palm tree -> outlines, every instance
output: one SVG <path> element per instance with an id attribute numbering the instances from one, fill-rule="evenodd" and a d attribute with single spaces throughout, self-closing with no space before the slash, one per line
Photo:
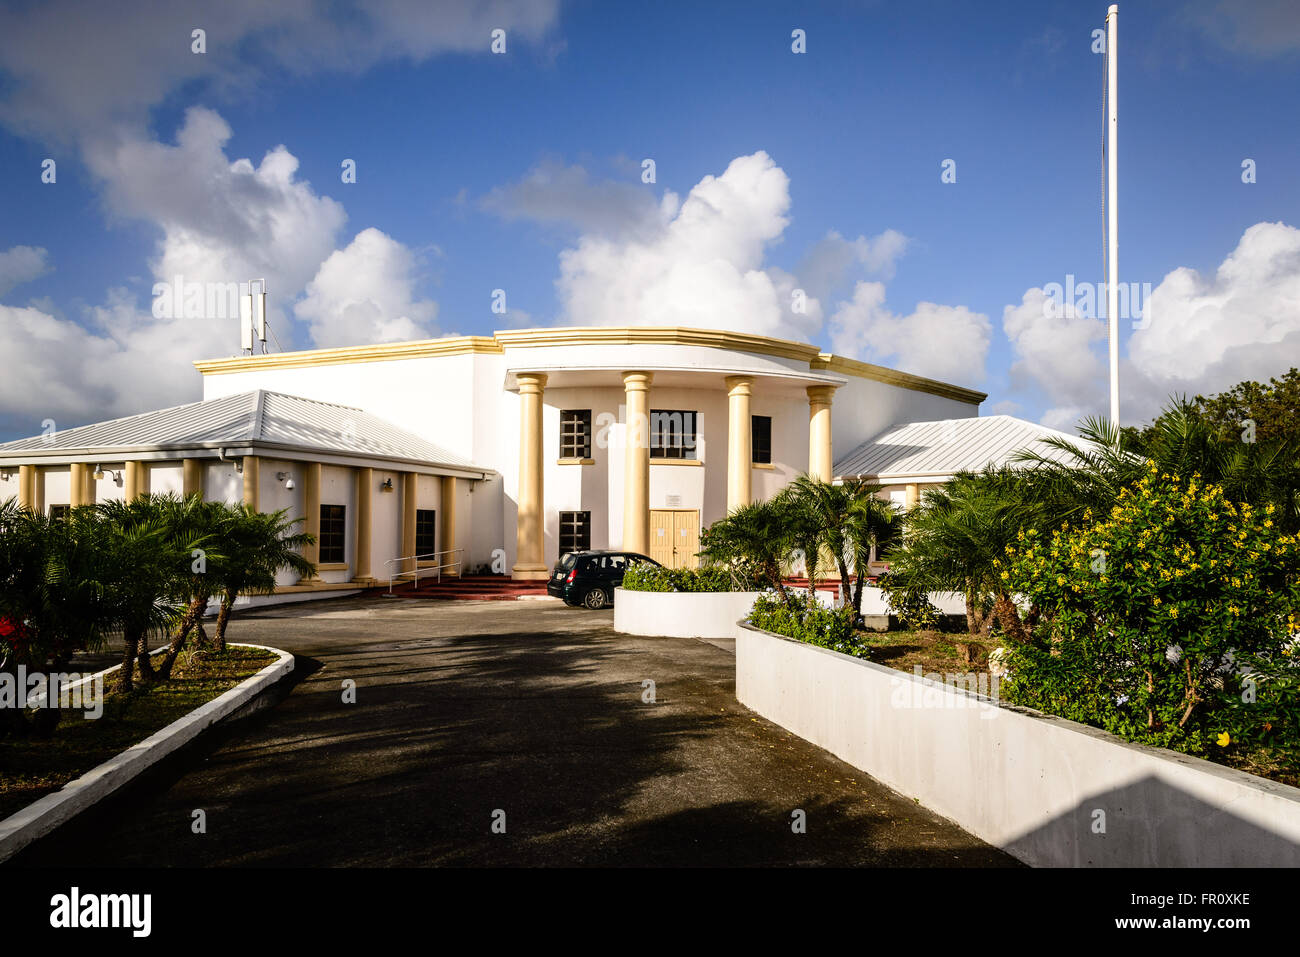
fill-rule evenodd
<path id="1" fill-rule="evenodd" d="M 853 490 L 847 485 L 830 483 L 804 473 L 798 476 L 778 494 L 778 499 L 788 504 L 792 519 L 792 531 L 806 558 L 811 593 L 815 585 L 816 570 L 821 563 L 823 549 L 837 566 L 844 594 L 848 594 L 850 586 L 848 547 L 846 529 L 850 507 L 854 499 Z"/>
<path id="2" fill-rule="evenodd" d="M 197 494 L 182 498 L 171 496 L 158 500 L 178 537 L 190 544 L 189 560 L 180 570 L 175 584 L 178 596 L 184 603 L 185 609 L 173 631 L 166 656 L 157 671 L 162 680 L 170 677 L 175 661 L 185 646 L 189 633 L 196 629 L 202 634 L 201 620 L 214 592 L 218 587 L 221 564 L 226 560 L 226 532 L 235 510 L 224 502 L 205 502 Z"/>
<path id="3" fill-rule="evenodd" d="M 892 506 L 877 497 L 881 487 L 855 479 L 834 484 L 802 473 L 780 494 L 804 520 L 796 523 L 796 535 L 804 540 L 805 551 L 817 545 L 817 550 L 806 553 L 819 556 L 823 549 L 835 563 L 840 576 L 842 593 L 846 601 L 851 599 L 855 612 L 860 613 L 862 588 L 872 546 L 882 546 L 893 537 L 897 524 L 896 514 Z M 810 567 L 810 580 L 816 565 L 815 561 Z"/>
<path id="4" fill-rule="evenodd" d="M 134 666 L 138 659 L 142 679 L 148 683 L 158 680 L 150 659 L 150 635 L 168 630 L 181 616 L 180 582 L 191 559 L 191 552 L 206 542 L 188 522 L 178 516 L 178 500 L 165 496 L 147 495 L 130 502 L 113 501 L 87 507 L 87 514 L 95 516 L 96 541 L 104 566 L 100 578 L 115 621 L 121 626 L 124 647 L 119 686 L 123 691 L 132 691 Z"/>
<path id="5" fill-rule="evenodd" d="M 959 473 L 947 485 L 924 491 L 921 502 L 906 515 L 906 536 L 891 554 L 891 574 L 907 587 L 930 591 L 957 591 L 965 594 L 968 629 L 972 634 L 986 634 L 993 621 L 984 609 L 991 601 L 993 613 L 1011 639 L 1027 640 L 1020 617 L 995 563 L 1005 557 L 1006 548 L 1017 542 L 1022 532 L 1041 523 L 1042 510 L 1023 496 L 1007 493 L 1017 479 L 1009 469 L 989 469 L 981 473 Z"/>
<path id="6" fill-rule="evenodd" d="M 1174 396 L 1141 443 L 1104 418 L 1088 418 L 1079 426 L 1083 444 L 1059 436 L 1041 441 L 1053 451 L 1024 450 L 1016 455 L 1016 462 L 1027 467 L 1020 481 L 1020 491 L 1047 511 L 1051 524 L 1074 521 L 1088 508 L 1098 515 L 1109 513 L 1122 489 L 1136 484 L 1153 461 L 1158 472 L 1186 479 L 1198 474 L 1204 481 L 1220 485 L 1230 500 L 1260 505 L 1273 504 L 1279 513 L 1279 527 L 1287 533 L 1300 529 L 1300 440 L 1279 438 L 1255 442 L 1226 439 L 1190 399 Z"/>
<path id="7" fill-rule="evenodd" d="M 785 597 L 786 593 L 783 577 L 783 570 L 794 544 L 789 525 L 787 510 L 781 502 L 758 502 L 739 506 L 724 518 L 713 523 L 701 533 L 699 556 L 705 560 L 727 566 L 741 578 L 765 583 Z"/>
<path id="8" fill-rule="evenodd" d="M 853 587 L 852 602 L 855 613 L 860 616 L 863 591 L 873 550 L 878 558 L 883 556 L 898 538 L 903 524 L 902 514 L 891 503 L 877 496 L 880 486 L 863 484 L 858 486 L 858 492 L 849 508 L 846 527 L 846 537 L 856 578 Z"/>
<path id="9" fill-rule="evenodd" d="M 242 594 L 272 594 L 276 586 L 276 575 L 281 568 L 287 568 L 305 577 L 314 573 L 316 567 L 301 555 L 302 548 L 315 542 L 315 538 L 310 533 L 291 531 L 303 519 L 288 519 L 288 509 L 264 514 L 246 506 L 236 506 L 224 531 L 226 560 L 221 562 L 217 573 L 222 595 L 216 628 L 215 647 L 218 654 L 226 650 L 225 633 L 230 614 L 236 599 Z"/>

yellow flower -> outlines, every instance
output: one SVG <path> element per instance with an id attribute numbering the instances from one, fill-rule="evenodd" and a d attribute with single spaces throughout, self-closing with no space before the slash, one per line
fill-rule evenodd
<path id="1" fill-rule="evenodd" d="M 1216 742 L 1219 746 L 1224 747 L 1228 746 L 1231 741 L 1230 734 L 1227 732 L 1222 732 L 1217 736 Z"/>

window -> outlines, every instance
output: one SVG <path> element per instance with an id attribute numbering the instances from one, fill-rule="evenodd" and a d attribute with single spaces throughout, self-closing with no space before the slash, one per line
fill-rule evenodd
<path id="1" fill-rule="evenodd" d="M 674 410 L 650 410 L 650 447 L 649 454 L 651 458 L 678 459 L 697 459 L 697 415 L 696 411 Z"/>
<path id="2" fill-rule="evenodd" d="M 572 552 L 590 550 L 591 519 L 589 511 L 562 511 L 559 515 L 559 552 L 561 557 Z"/>
<path id="3" fill-rule="evenodd" d="M 416 536 L 415 551 L 417 555 L 428 555 L 437 551 L 436 524 L 436 510 L 428 509 L 416 509 Z"/>
<path id="4" fill-rule="evenodd" d="M 345 562 L 344 542 L 345 538 L 345 505 L 327 505 L 321 504 L 320 509 L 319 564 L 341 564 Z"/>
<path id="5" fill-rule="evenodd" d="M 54 520 L 61 520 L 66 519 L 70 511 L 70 505 L 55 504 L 49 506 L 49 517 Z"/>
<path id="6" fill-rule="evenodd" d="M 759 464 L 771 464 L 772 460 L 771 449 L 771 427 L 772 421 L 770 416 L 756 416 L 751 416 L 751 440 L 752 462 Z"/>
<path id="7" fill-rule="evenodd" d="M 591 457 L 591 449 L 592 415 L 591 410 L 562 410 L 561 415 L 560 455 L 563 458 L 587 459 Z"/>

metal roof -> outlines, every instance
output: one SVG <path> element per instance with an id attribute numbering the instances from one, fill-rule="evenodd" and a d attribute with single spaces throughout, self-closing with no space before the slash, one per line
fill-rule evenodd
<path id="1" fill-rule="evenodd" d="M 132 451 L 178 451 L 232 447 L 254 447 L 322 453 L 335 456 L 393 460 L 485 472 L 481 467 L 362 409 L 264 390 L 257 390 L 63 430 L 0 444 L 0 459 L 18 461 L 27 452 L 42 458 L 81 451 L 101 457 Z"/>
<path id="2" fill-rule="evenodd" d="M 994 415 L 892 425 L 839 460 L 834 467 L 834 475 L 864 477 L 947 476 L 963 471 L 979 471 L 988 466 L 1016 465 L 1013 455 L 1022 450 L 1035 451 L 1054 461 L 1069 462 L 1070 456 L 1041 442 L 1048 437 L 1064 438 L 1083 448 L 1092 448 L 1092 442 L 1008 415 Z"/>

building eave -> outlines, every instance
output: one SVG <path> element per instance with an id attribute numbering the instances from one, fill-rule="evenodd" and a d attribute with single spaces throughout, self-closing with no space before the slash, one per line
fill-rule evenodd
<path id="1" fill-rule="evenodd" d="M 908 389 L 932 394 L 962 402 L 979 405 L 989 397 L 985 393 L 936 380 L 828 353 L 821 353 L 809 364 L 814 368 L 872 380 Z"/>

